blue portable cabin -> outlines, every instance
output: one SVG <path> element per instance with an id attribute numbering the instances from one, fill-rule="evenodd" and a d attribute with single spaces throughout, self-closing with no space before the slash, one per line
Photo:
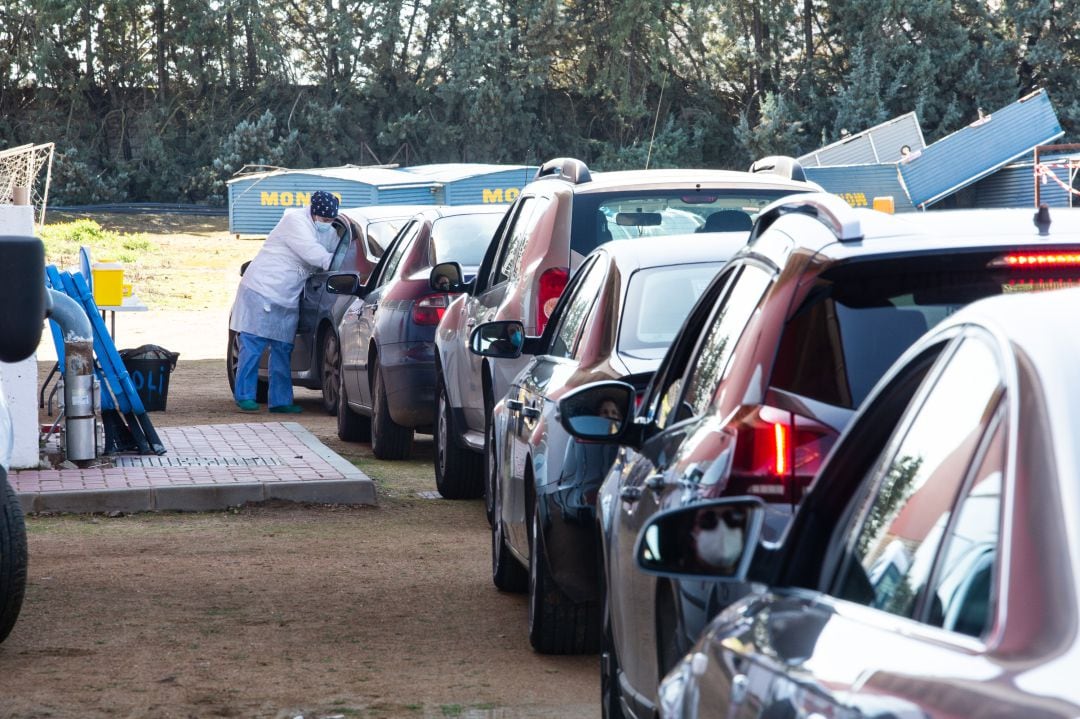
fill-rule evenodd
<path id="1" fill-rule="evenodd" d="M 244 175 L 228 180 L 229 204 L 229 229 L 231 233 L 266 235 L 276 224 L 286 208 L 308 205 L 312 191 L 323 190 L 336 194 L 342 207 L 403 204 L 420 205 L 436 204 L 434 182 L 402 170 L 377 167 L 361 167 L 349 165 L 335 168 L 316 168 L 299 170 L 281 169 Z"/>
<path id="2" fill-rule="evenodd" d="M 1063 133 L 1046 91 L 1038 90 L 989 115 L 983 115 L 971 124 L 920 150 L 914 148 L 898 160 L 893 162 L 826 167 L 806 167 L 807 178 L 846 198 L 851 194 L 871 204 L 873 196 L 892 195 L 897 209 L 926 209 L 951 197 L 950 204 L 957 204 L 956 193 L 991 175 L 1039 146 L 1060 137 Z M 972 205 L 969 192 L 961 204 Z M 867 167 L 877 167 L 879 171 L 869 171 Z"/>
<path id="3" fill-rule="evenodd" d="M 1035 184 L 1040 181 L 1039 202 L 1052 207 L 1069 207 L 1080 206 L 1080 198 L 1051 179 L 1036 180 L 1034 172 L 1034 159 L 1008 165 L 973 185 L 975 206 L 991 208 L 1008 207 L 1035 207 Z M 1051 172 L 1065 184 L 1077 191 L 1077 166 L 1080 161 L 1080 153 L 1043 155 L 1039 157 L 1041 164 L 1051 164 Z"/>
<path id="4" fill-rule="evenodd" d="M 407 172 L 434 183 L 436 203 L 450 205 L 506 203 L 514 202 L 524 185 L 533 179 L 538 168 L 534 166 L 469 163 L 446 163 L 422 165 L 403 168 Z"/>
<path id="5" fill-rule="evenodd" d="M 922 131 L 915 112 L 911 112 L 852 135 L 848 135 L 824 147 L 797 158 L 803 168 L 881 164 L 898 162 L 904 155 L 904 147 L 910 152 L 920 151 L 926 147 Z"/>

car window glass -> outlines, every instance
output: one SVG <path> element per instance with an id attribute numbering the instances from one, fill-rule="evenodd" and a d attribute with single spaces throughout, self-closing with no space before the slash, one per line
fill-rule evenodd
<path id="1" fill-rule="evenodd" d="M 396 276 L 397 271 L 406 252 L 419 232 L 422 223 L 412 221 L 401 233 L 398 239 L 389 250 L 389 254 L 385 259 L 385 263 L 378 281 L 377 286 L 384 285 Z"/>
<path id="2" fill-rule="evenodd" d="M 518 216 L 512 228 L 497 269 L 495 283 L 516 277 L 527 241 L 536 224 L 543 215 L 548 203 L 546 199 L 533 197 L 526 199 Z"/>
<path id="3" fill-rule="evenodd" d="M 980 636 L 989 628 L 992 602 L 992 580 L 998 554 L 1005 435 L 1004 424 L 1005 406 L 1002 402 L 995 422 L 997 426 L 975 473 L 970 487 L 957 507 L 955 519 L 950 526 L 931 595 L 927 622 L 943 628 L 972 636 Z"/>
<path id="4" fill-rule="evenodd" d="M 367 224 L 368 247 L 374 258 L 380 257 L 384 252 L 400 229 L 406 222 L 408 218 L 394 218 L 385 220 L 373 221 Z"/>
<path id="5" fill-rule="evenodd" d="M 604 280 L 606 264 L 595 259 L 586 269 L 580 280 L 573 289 L 573 294 L 563 306 L 558 328 L 555 333 L 548 354 L 560 357 L 569 357 L 573 354 L 578 336 L 591 307 L 595 301 Z"/>
<path id="6" fill-rule="evenodd" d="M 692 309 L 690 319 L 685 322 L 670 349 L 666 354 L 658 371 L 647 405 L 657 428 L 662 429 L 671 424 L 675 415 L 672 411 L 681 391 L 683 375 L 702 328 L 716 303 L 726 296 L 739 268 L 733 268 L 723 272 L 711 284 L 704 295 Z"/>
<path id="7" fill-rule="evenodd" d="M 466 267 L 474 267 L 480 264 L 491 240 L 493 233 L 501 218 L 497 213 L 453 215 L 436 219 L 433 223 L 429 240 L 428 260 L 430 266 L 445 262 L 455 261 Z"/>
<path id="8" fill-rule="evenodd" d="M 690 364 L 690 370 L 686 378 L 684 393 L 678 408 L 698 417 L 706 410 L 727 370 L 730 358 L 742 333 L 761 301 L 772 280 L 770 274 L 756 266 L 746 266 L 737 278 L 726 300 L 720 304 L 695 358 Z"/>
<path id="9" fill-rule="evenodd" d="M 888 442 L 887 456 L 871 470 L 875 487 L 863 508 L 836 593 L 839 597 L 903 616 L 912 616 L 925 587 L 956 499 L 986 426 L 990 423 L 1000 394 L 1001 378 L 994 352 L 981 339 L 964 340 L 935 379 L 911 422 L 901 421 L 902 439 Z"/>
<path id="10" fill-rule="evenodd" d="M 345 232 L 343 237 L 339 241 L 335 249 L 328 271 L 335 272 L 341 269 L 345 259 L 346 254 L 350 247 L 351 241 L 351 237 L 349 232 Z"/>
<path id="11" fill-rule="evenodd" d="M 648 358 L 650 351 L 661 353 L 669 347 L 688 313 L 714 277 L 723 263 L 686 264 L 649 268 L 637 271 L 631 277 L 623 304 L 618 343 L 619 352 Z"/>

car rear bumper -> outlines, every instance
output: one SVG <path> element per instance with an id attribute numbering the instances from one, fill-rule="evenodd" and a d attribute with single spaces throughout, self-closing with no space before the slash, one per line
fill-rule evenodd
<path id="1" fill-rule="evenodd" d="M 403 426 L 416 428 L 433 426 L 435 415 L 435 398 L 436 378 L 433 341 L 432 342 L 402 343 L 380 347 L 379 367 L 384 376 L 390 415 L 395 422 Z"/>

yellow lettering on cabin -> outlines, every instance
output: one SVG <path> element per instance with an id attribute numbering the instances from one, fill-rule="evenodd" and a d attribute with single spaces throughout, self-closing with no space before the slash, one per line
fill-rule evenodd
<path id="1" fill-rule="evenodd" d="M 294 196 L 292 192 L 286 191 L 280 192 L 280 202 L 282 206 L 288 207 L 294 205 Z"/>
<path id="2" fill-rule="evenodd" d="M 297 206 L 305 206 L 310 204 L 310 192 L 305 192 L 297 191 L 294 195 L 294 204 Z"/>
<path id="3" fill-rule="evenodd" d="M 310 205 L 311 192 L 298 191 L 294 192 L 284 191 L 276 192 L 260 191 L 260 204 L 263 206 L 283 206 L 287 207 L 294 206 L 300 207 Z M 340 192 L 333 192 L 332 194 L 338 199 L 339 203 L 343 200 Z M 502 202 L 501 195 L 499 200 L 492 201 Z"/>
<path id="4" fill-rule="evenodd" d="M 486 188 L 482 190 L 482 202 L 485 204 L 496 203 L 500 203 L 504 202 L 503 196 L 503 191 L 500 187 L 493 190 Z"/>
<path id="5" fill-rule="evenodd" d="M 505 192 L 505 199 L 507 203 L 512 202 L 517 199 L 520 193 L 520 190 L 516 188 L 508 188 Z"/>
<path id="6" fill-rule="evenodd" d="M 260 204 L 263 206 L 277 206 L 279 203 L 278 192 L 270 192 L 262 191 L 260 197 Z"/>

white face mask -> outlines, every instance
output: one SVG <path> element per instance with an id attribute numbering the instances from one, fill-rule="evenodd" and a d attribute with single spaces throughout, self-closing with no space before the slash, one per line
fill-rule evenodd
<path id="1" fill-rule="evenodd" d="M 315 226 L 319 234 L 325 235 L 332 231 L 333 228 L 331 223 L 315 222 Z"/>
<path id="2" fill-rule="evenodd" d="M 743 533 L 740 527 L 728 527 L 723 520 L 717 522 L 717 526 L 710 530 L 698 528 L 694 534 L 697 553 L 702 560 L 711 565 L 721 567 L 729 567 L 737 561 L 742 551 L 743 541 Z"/>

